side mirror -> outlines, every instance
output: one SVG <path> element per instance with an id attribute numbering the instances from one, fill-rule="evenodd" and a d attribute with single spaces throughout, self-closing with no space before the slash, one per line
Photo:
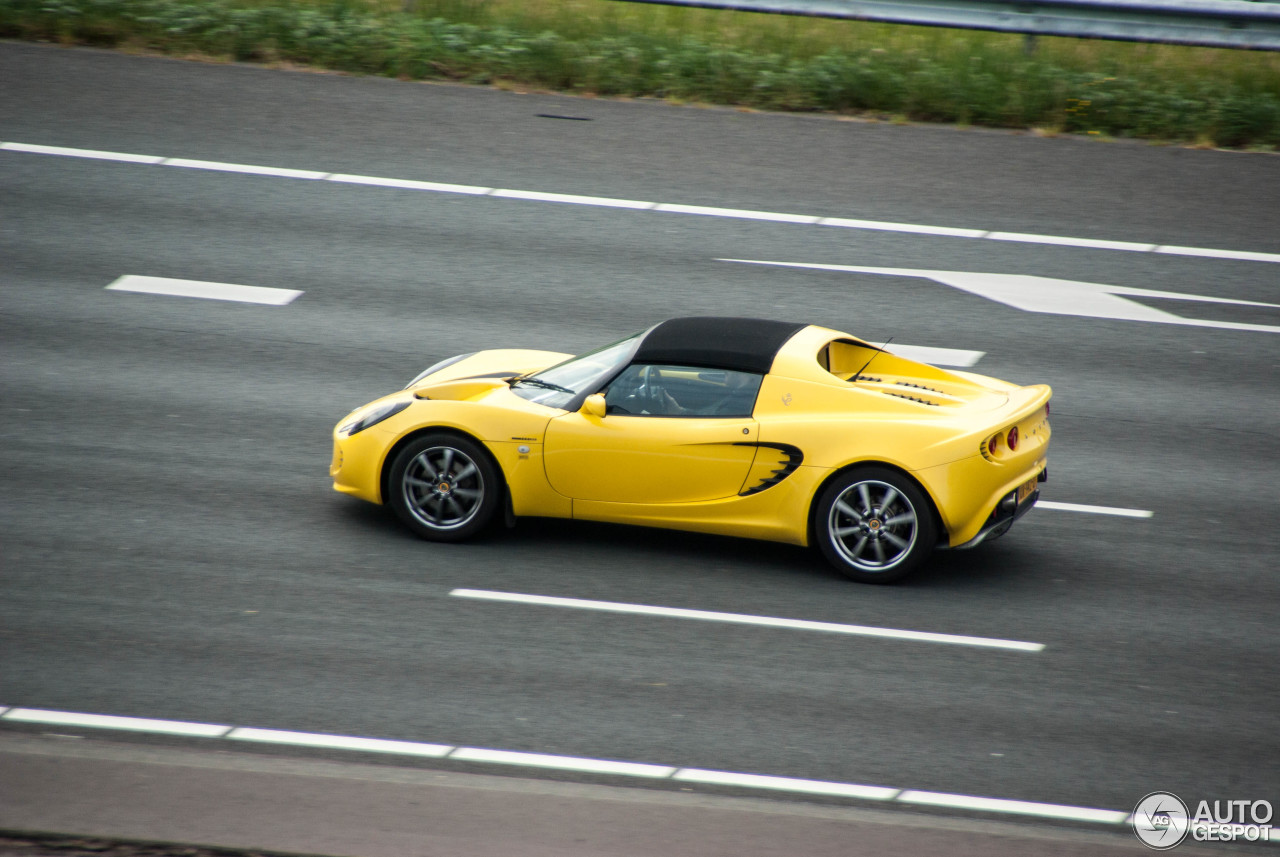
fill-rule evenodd
<path id="1" fill-rule="evenodd" d="M 589 416 L 596 417 L 602 419 L 605 417 L 607 408 L 604 395 L 597 393 L 589 396 L 585 399 L 581 408 L 580 413 Z"/>

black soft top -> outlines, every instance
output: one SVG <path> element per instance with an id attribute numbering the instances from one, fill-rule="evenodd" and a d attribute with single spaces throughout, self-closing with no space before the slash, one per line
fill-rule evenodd
<path id="1" fill-rule="evenodd" d="M 768 372 L 778 351 L 794 334 L 809 325 L 760 319 L 728 317 L 688 317 L 668 320 L 652 328 L 640 344 L 633 358 L 634 363 L 679 365 L 733 370 L 763 374 Z"/>

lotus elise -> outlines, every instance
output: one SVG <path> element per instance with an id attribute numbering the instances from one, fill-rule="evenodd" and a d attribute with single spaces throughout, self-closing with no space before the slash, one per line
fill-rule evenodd
<path id="1" fill-rule="evenodd" d="M 390 507 L 411 530 L 430 541 L 463 541 L 501 519 L 512 525 L 518 517 L 557 517 L 687 530 L 815 546 L 846 576 L 864 582 L 893 582 L 921 564 L 934 548 L 968 548 L 1000 536 L 1036 503 L 1045 480 L 1050 389 L 1047 385 L 1020 386 L 969 372 L 943 370 L 826 327 L 747 318 L 676 318 L 579 356 L 540 350 L 488 350 L 451 357 L 424 370 L 403 389 L 356 410 L 336 424 L 330 473 L 337 491 Z"/>

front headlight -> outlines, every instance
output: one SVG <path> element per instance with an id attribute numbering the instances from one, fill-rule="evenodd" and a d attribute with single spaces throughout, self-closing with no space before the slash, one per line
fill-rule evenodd
<path id="1" fill-rule="evenodd" d="M 351 436 L 383 421 L 407 408 L 411 402 L 407 401 L 392 401 L 380 405 L 371 410 L 367 411 L 353 420 L 339 427 L 339 431 Z M 358 410 L 357 414 L 361 414 Z"/>
<path id="2" fill-rule="evenodd" d="M 405 389 L 412 387 L 424 378 L 449 366 L 475 354 L 476 352 L 461 354 L 438 362 L 422 372 L 406 385 Z"/>

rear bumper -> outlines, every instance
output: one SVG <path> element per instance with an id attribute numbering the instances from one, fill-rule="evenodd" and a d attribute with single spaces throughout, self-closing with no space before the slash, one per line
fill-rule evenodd
<path id="1" fill-rule="evenodd" d="M 1033 508 L 1041 494 L 1038 487 L 1018 503 L 1018 488 L 1003 496 L 996 506 L 988 520 L 974 537 L 962 544 L 952 546 L 951 549 L 961 550 L 975 547 L 987 541 L 993 540 L 1005 534 L 1015 522 Z M 1038 474 L 1037 483 L 1047 482 L 1047 467 Z"/>

